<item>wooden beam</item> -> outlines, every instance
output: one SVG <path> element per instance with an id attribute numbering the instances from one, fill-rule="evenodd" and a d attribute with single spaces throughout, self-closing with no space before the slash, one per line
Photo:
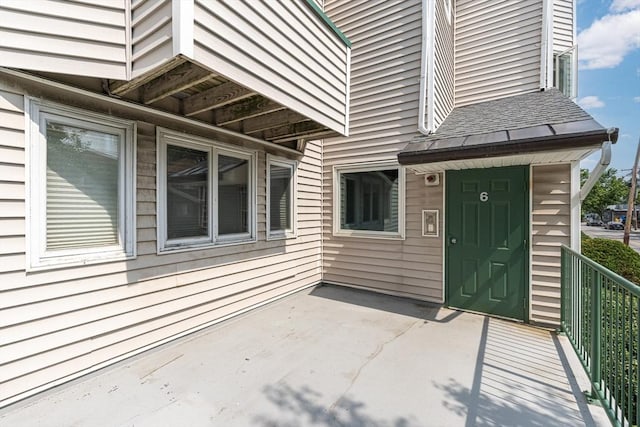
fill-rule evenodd
<path id="1" fill-rule="evenodd" d="M 273 112 L 274 113 L 265 114 L 249 119 L 243 121 L 242 123 L 243 133 L 247 134 L 260 132 L 269 129 L 288 125 L 299 122 L 307 121 L 309 119 L 298 113 L 288 110 Z"/>
<path id="2" fill-rule="evenodd" d="M 259 116 L 260 115 L 277 111 L 284 109 L 285 107 L 266 98 L 259 96 L 255 96 L 245 100 L 215 110 L 215 124 L 218 126 L 223 126 L 235 122 Z"/>
<path id="3" fill-rule="evenodd" d="M 269 140 L 273 140 L 290 137 L 294 137 L 293 140 L 304 136 L 304 134 L 312 133 L 320 131 L 326 131 L 325 127 L 312 121 L 303 121 L 305 122 L 300 122 L 267 129 L 263 133 L 263 139 Z"/>
<path id="4" fill-rule="evenodd" d="M 191 116 L 204 111 L 218 108 L 237 101 L 248 98 L 256 94 L 250 90 L 233 82 L 227 82 L 197 94 L 191 96 L 183 100 L 183 111 L 186 116 Z"/>
<path id="5" fill-rule="evenodd" d="M 185 62 L 185 59 L 181 57 L 174 57 L 165 64 L 131 80 L 127 81 L 123 81 L 117 80 L 109 82 L 109 95 L 118 95 L 120 96 L 147 83 L 174 68 Z"/>
<path id="6" fill-rule="evenodd" d="M 146 84 L 141 89 L 143 104 L 149 104 L 203 82 L 213 76 L 211 72 L 194 64 L 188 62 L 180 65 L 168 71 L 164 74 Z"/>
<path id="7" fill-rule="evenodd" d="M 317 132 L 299 135 L 295 136 L 290 136 L 276 139 L 269 141 L 280 144 L 287 142 L 294 141 L 301 139 L 308 140 L 315 140 L 327 138 L 332 138 L 341 136 L 340 134 L 334 131 L 325 129 L 325 130 Z"/>

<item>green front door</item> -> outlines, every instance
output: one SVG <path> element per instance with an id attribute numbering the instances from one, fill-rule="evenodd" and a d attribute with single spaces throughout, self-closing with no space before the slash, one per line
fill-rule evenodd
<path id="1" fill-rule="evenodd" d="M 507 167 L 454 171 L 446 172 L 446 279 L 447 301 L 448 306 L 511 318 L 525 320 L 527 308 L 528 256 L 527 250 L 529 229 L 528 220 L 528 167 Z"/>

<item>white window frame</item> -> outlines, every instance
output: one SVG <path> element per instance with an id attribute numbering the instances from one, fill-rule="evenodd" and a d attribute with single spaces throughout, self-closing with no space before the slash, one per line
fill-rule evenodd
<path id="1" fill-rule="evenodd" d="M 337 236 L 367 238 L 401 240 L 405 240 L 405 215 L 406 193 L 406 175 L 405 168 L 394 162 L 381 162 L 377 163 L 354 164 L 337 165 L 333 167 L 333 235 Z M 398 232 L 392 232 L 369 230 L 363 230 L 341 229 L 341 208 L 340 204 L 342 199 L 341 195 L 340 176 L 343 173 L 350 173 L 380 171 L 391 169 L 398 169 Z"/>
<path id="2" fill-rule="evenodd" d="M 266 161 L 266 218 L 267 240 L 273 240 L 293 238 L 297 238 L 297 169 L 298 163 L 297 161 L 275 156 L 268 154 Z M 291 170 L 291 185 L 290 189 L 291 193 L 290 201 L 291 223 L 291 229 L 279 230 L 271 231 L 270 226 L 270 222 L 271 202 L 270 198 L 271 192 L 271 178 L 270 169 L 271 165 L 287 168 Z"/>
<path id="3" fill-rule="evenodd" d="M 27 208 L 27 271 L 100 263 L 135 258 L 135 223 L 136 127 L 135 122 L 71 107 L 34 98 L 26 98 L 27 160 L 27 192 L 26 196 Z M 46 123 L 51 119 L 58 123 L 94 131 L 116 134 L 120 137 L 118 182 L 119 188 L 118 213 L 118 244 L 114 245 L 57 250 L 46 250 L 47 227 L 46 220 L 47 181 L 47 156 Z"/>
<path id="4" fill-rule="evenodd" d="M 224 245 L 252 243 L 256 241 L 257 222 L 256 217 L 257 208 L 256 181 L 256 151 L 237 148 L 203 138 L 178 132 L 163 128 L 158 128 L 156 136 L 157 144 L 157 172 L 156 181 L 157 203 L 157 254 L 203 249 Z M 208 236 L 203 236 L 174 239 L 167 239 L 167 145 L 177 146 L 194 149 L 208 153 L 209 162 L 208 185 Z M 218 155 L 224 155 L 248 160 L 248 178 L 247 205 L 249 210 L 248 215 L 248 232 L 231 234 L 219 235 L 218 230 Z"/>

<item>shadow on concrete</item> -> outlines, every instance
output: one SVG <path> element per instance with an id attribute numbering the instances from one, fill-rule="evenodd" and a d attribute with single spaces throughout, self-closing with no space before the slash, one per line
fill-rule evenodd
<path id="1" fill-rule="evenodd" d="M 328 408 L 325 404 L 321 403 L 322 394 L 306 386 L 295 389 L 285 383 L 281 382 L 274 385 L 268 385 L 262 391 L 269 401 L 277 407 L 278 415 L 259 415 L 254 418 L 253 424 L 263 427 L 298 427 L 302 425 L 309 425 L 323 427 L 417 427 L 420 425 L 414 420 L 401 417 L 391 420 L 377 419 L 366 414 L 366 405 L 362 402 L 356 401 L 344 396 Z"/>
<path id="2" fill-rule="evenodd" d="M 462 314 L 462 311 L 444 310 L 442 304 L 419 301 L 414 299 L 380 294 L 364 290 L 349 288 L 328 284 L 323 284 L 313 289 L 310 293 L 311 296 L 324 298 L 352 305 L 357 305 L 377 310 L 384 311 L 425 320 L 425 322 L 448 323 Z"/>
<path id="3" fill-rule="evenodd" d="M 442 404 L 446 409 L 466 418 L 465 426 L 490 425 L 546 427 L 561 426 L 596 425 L 584 401 L 576 401 L 574 395 L 580 395 L 580 390 L 571 372 L 569 363 L 557 341 L 557 337 L 549 332 L 486 317 L 484 321 L 477 356 L 473 381 L 471 390 L 452 378 L 445 384 L 433 384 L 446 394 Z"/>

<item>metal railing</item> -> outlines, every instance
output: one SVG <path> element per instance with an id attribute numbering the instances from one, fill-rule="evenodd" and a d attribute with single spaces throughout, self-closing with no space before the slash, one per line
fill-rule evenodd
<path id="1" fill-rule="evenodd" d="M 562 328 L 571 342 L 585 369 L 590 378 L 592 387 L 591 397 L 600 401 L 613 424 L 617 426 L 640 426 L 640 402 L 639 395 L 640 373 L 640 287 L 569 248 L 562 246 L 561 307 L 561 320 Z"/>

